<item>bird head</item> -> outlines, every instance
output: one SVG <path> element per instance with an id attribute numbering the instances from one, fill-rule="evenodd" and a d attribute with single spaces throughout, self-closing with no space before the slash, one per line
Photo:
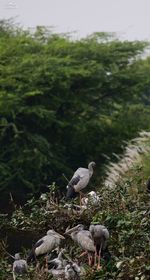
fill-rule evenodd
<path id="1" fill-rule="evenodd" d="M 88 164 L 88 168 L 90 168 L 93 167 L 91 168 L 95 167 L 96 163 L 93 161 Z"/>
<path id="2" fill-rule="evenodd" d="M 95 191 L 92 191 L 88 193 L 87 196 L 91 199 L 98 199 L 99 197 L 96 193 Z"/>
<path id="3" fill-rule="evenodd" d="M 67 228 L 65 232 L 65 234 L 70 234 L 74 232 L 77 232 L 84 229 L 84 226 L 82 224 L 78 224 L 78 225 L 70 229 Z"/>
<path id="4" fill-rule="evenodd" d="M 20 255 L 21 254 L 17 253 L 15 255 L 15 260 L 20 260 Z"/>

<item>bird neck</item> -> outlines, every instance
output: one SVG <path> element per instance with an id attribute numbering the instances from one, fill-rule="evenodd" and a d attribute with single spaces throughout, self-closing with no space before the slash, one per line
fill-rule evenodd
<path id="1" fill-rule="evenodd" d="M 89 170 L 89 176 L 91 177 L 93 173 L 93 169 L 92 165 L 89 164 L 88 168 Z"/>
<path id="2" fill-rule="evenodd" d="M 58 259 L 61 260 L 63 259 L 62 255 L 63 257 L 63 252 L 60 252 L 58 255 Z"/>
<path id="3" fill-rule="evenodd" d="M 75 241 L 77 241 L 77 232 L 78 234 L 77 230 L 76 232 L 71 233 L 71 238 Z"/>

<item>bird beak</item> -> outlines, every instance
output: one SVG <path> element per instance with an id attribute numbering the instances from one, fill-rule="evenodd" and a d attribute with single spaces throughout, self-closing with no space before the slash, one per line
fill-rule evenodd
<path id="1" fill-rule="evenodd" d="M 58 233 L 55 235 L 61 239 L 65 239 L 65 237 Z"/>
<path id="2" fill-rule="evenodd" d="M 70 227 L 69 225 L 66 229 L 65 234 L 70 228 Z"/>
<path id="3" fill-rule="evenodd" d="M 65 232 L 65 234 L 70 234 L 78 229 L 78 225 L 70 229 L 67 228 Z"/>

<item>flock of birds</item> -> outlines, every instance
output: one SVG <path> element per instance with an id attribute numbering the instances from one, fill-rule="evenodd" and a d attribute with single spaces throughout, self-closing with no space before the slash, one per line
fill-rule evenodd
<path id="1" fill-rule="evenodd" d="M 77 260 L 73 262 L 66 254 L 65 256 L 66 249 L 61 247 L 61 241 L 66 239 L 68 235 L 83 251 L 79 258 L 87 254 L 88 261 L 88 265 L 95 268 L 100 271 L 101 267 L 101 257 L 107 246 L 107 241 L 109 238 L 109 234 L 108 230 L 104 225 L 96 224 L 91 224 L 87 231 L 82 224 L 78 224 L 72 228 L 67 228 L 63 235 L 59 234 L 59 233 L 52 229 L 47 231 L 47 234 L 35 243 L 28 256 L 26 260 L 21 259 L 19 253 L 15 254 L 15 260 L 13 264 L 13 279 L 15 280 L 17 275 L 20 274 L 27 273 L 28 269 L 28 265 L 31 261 L 37 263 L 37 258 L 44 255 L 46 260 L 45 271 L 52 274 L 55 279 L 62 279 L 75 280 L 79 279 L 85 272 L 83 268 L 79 264 Z M 93 173 L 93 167 L 95 166 L 95 162 L 90 162 L 87 168 L 78 168 L 71 179 L 68 184 L 67 189 L 66 200 L 75 198 L 78 193 L 80 194 L 80 206 L 82 202 L 82 195 L 81 190 L 85 188 L 88 184 L 91 177 Z M 57 257 L 53 258 L 52 253 L 53 251 L 57 252 Z"/>

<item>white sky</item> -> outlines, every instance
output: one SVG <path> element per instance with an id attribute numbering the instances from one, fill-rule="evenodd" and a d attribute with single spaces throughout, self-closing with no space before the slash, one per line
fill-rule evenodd
<path id="1" fill-rule="evenodd" d="M 0 19 L 16 17 L 16 21 L 26 28 L 27 27 L 33 27 L 40 25 L 53 26 L 55 32 L 68 32 L 77 31 L 76 38 L 83 37 L 94 32 L 108 31 L 109 32 L 116 32 L 121 39 L 135 40 L 136 39 L 141 40 L 145 39 L 150 40 L 150 0 L 11 0 L 0 0 Z"/>

